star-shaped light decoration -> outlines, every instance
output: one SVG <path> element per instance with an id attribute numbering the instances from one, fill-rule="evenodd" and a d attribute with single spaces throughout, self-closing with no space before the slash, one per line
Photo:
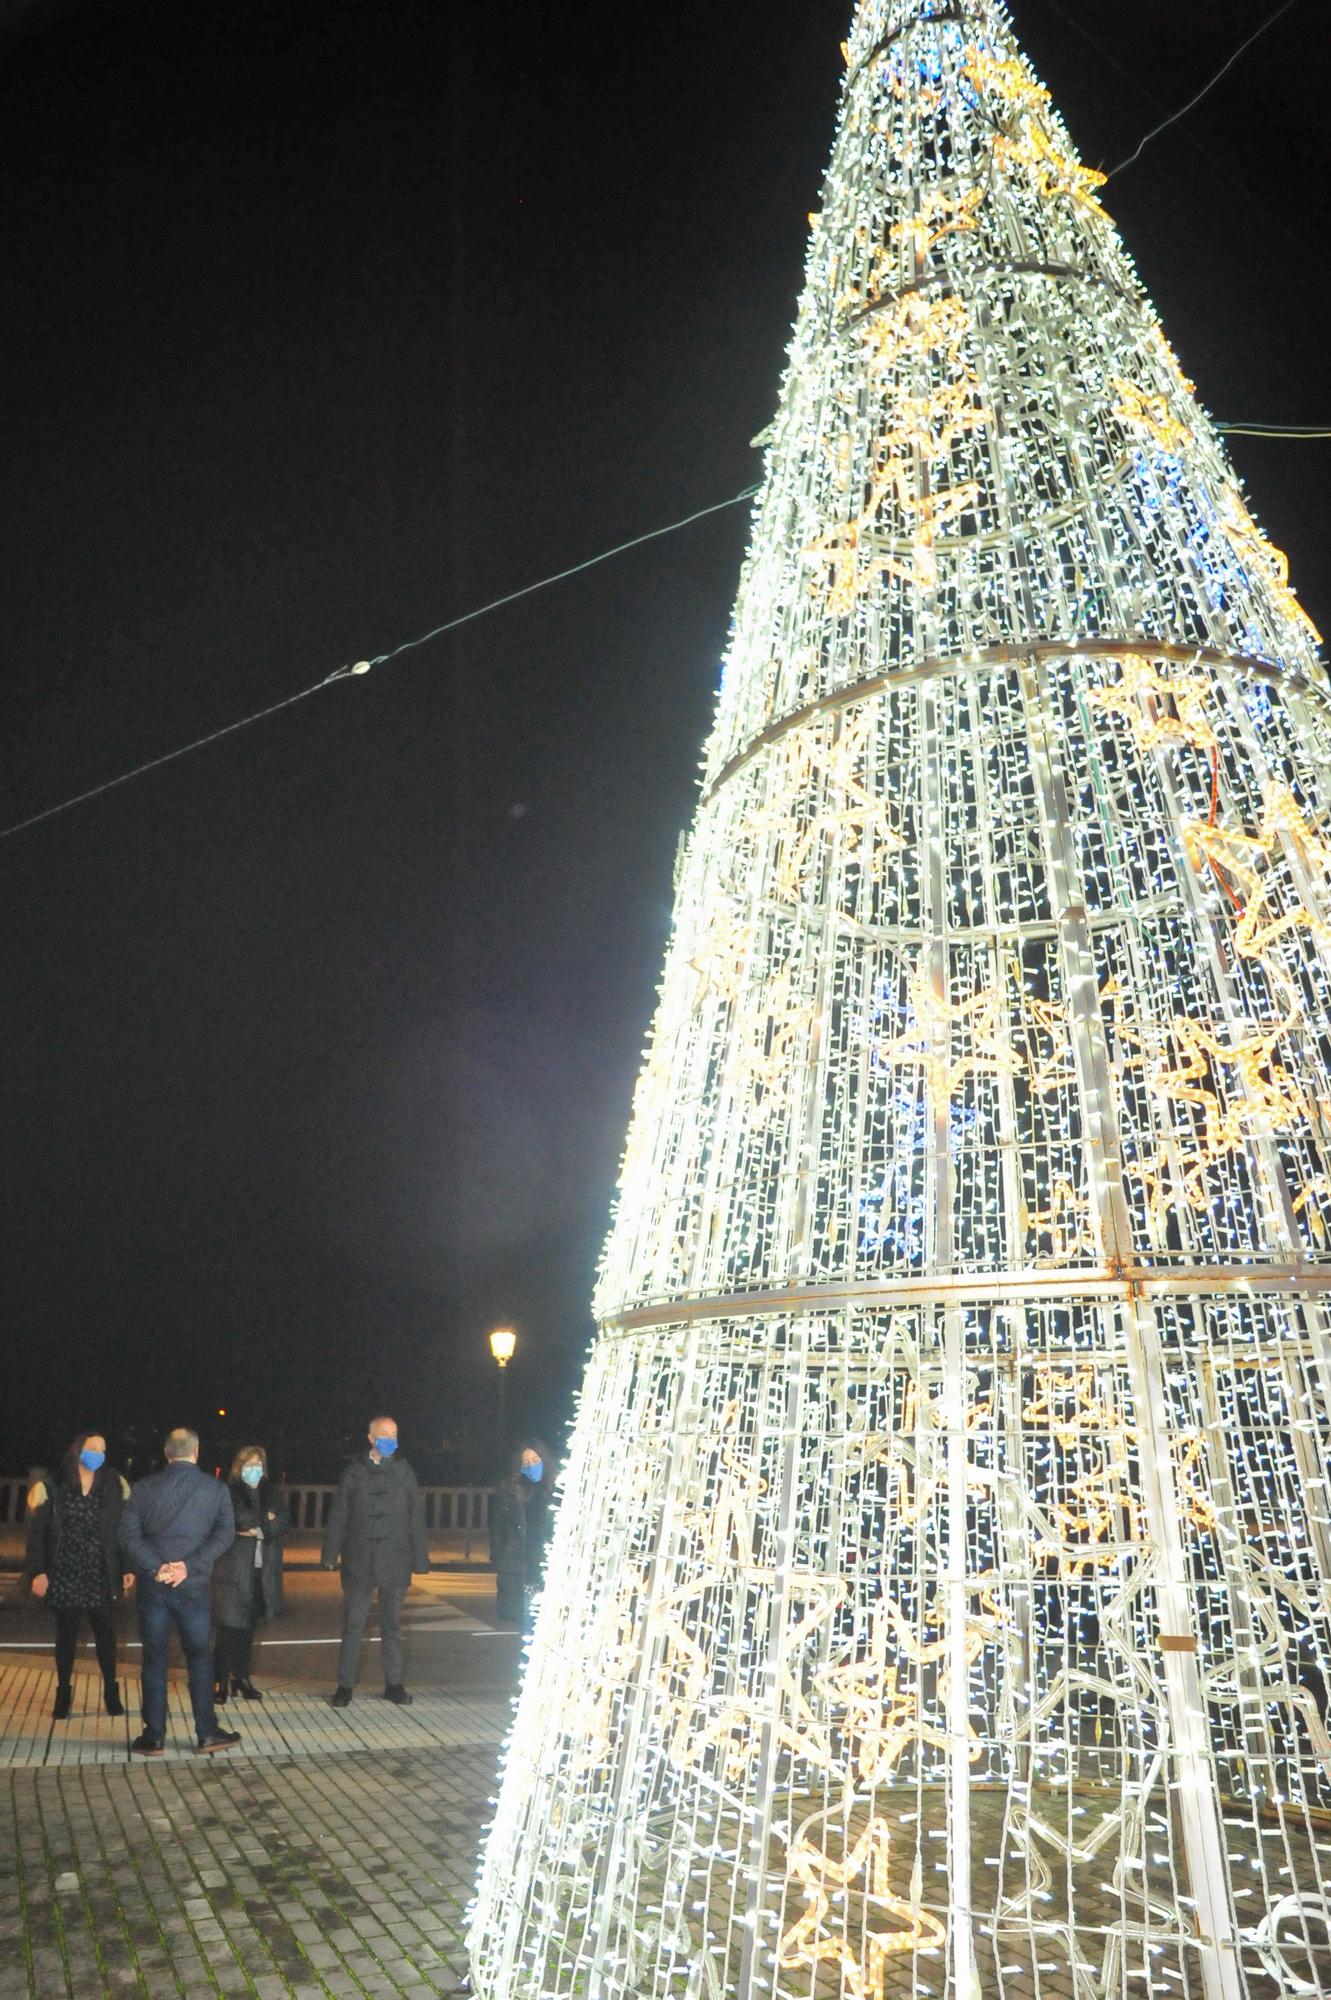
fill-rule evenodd
<path id="1" fill-rule="evenodd" d="M 755 936 L 753 920 L 729 900 L 721 900 L 688 963 L 697 976 L 693 1004 L 695 1011 L 709 994 L 716 993 L 724 1003 L 734 1003 L 743 982 Z"/>
<path id="2" fill-rule="evenodd" d="M 1105 214 L 1094 191 L 1105 184 L 1108 175 L 1082 166 L 1058 148 L 1041 125 L 1028 121 L 1019 139 L 1001 134 L 994 142 L 994 160 L 1005 172 L 1017 165 L 1029 174 L 1039 196 L 1047 200 L 1065 198 L 1082 211 L 1099 219 Z"/>
<path id="3" fill-rule="evenodd" d="M 1264 793 L 1262 821 L 1254 835 L 1196 818 L 1184 820 L 1181 829 L 1185 847 L 1195 869 L 1205 863 L 1229 886 L 1229 901 L 1240 911 L 1233 938 L 1235 951 L 1242 957 L 1258 958 L 1289 931 L 1307 930 L 1323 942 L 1331 941 L 1331 923 L 1297 894 L 1292 896 L 1280 872 L 1270 865 L 1285 848 L 1295 857 L 1301 871 L 1331 897 L 1331 843 L 1311 824 L 1288 787 L 1271 784 Z"/>
<path id="4" fill-rule="evenodd" d="M 1176 454 L 1194 442 L 1194 434 L 1188 425 L 1173 415 L 1167 396 L 1147 391 L 1121 377 L 1113 377 L 1110 382 L 1117 395 L 1112 414 L 1129 426 L 1148 436 L 1165 452 Z"/>
<path id="5" fill-rule="evenodd" d="M 616 1696 L 629 1682 L 642 1645 L 637 1621 L 643 1602 L 644 1577 L 641 1570 L 628 1569 L 619 1588 L 597 1620 L 588 1650 L 590 1672 L 573 1690 L 572 1733 L 581 1739 L 573 1764 L 576 1771 L 601 1768 L 609 1750 L 611 1717 Z"/>
<path id="6" fill-rule="evenodd" d="M 1046 1517 L 1060 1533 L 1052 1542 L 1037 1530 L 1033 1543 L 1039 1554 L 1057 1559 L 1059 1579 L 1074 1581 L 1119 1561 L 1125 1544 L 1138 1544 L 1145 1536 L 1145 1515 L 1136 1492 L 1133 1450 L 1137 1437 L 1101 1389 L 1094 1368 L 1050 1365 L 1036 1369 L 1035 1396 L 1022 1409 L 1022 1425 L 1030 1431 L 1045 1430 L 1062 1450 L 1092 1462 L 1066 1484 L 1063 1497 L 1050 1499 Z"/>
<path id="7" fill-rule="evenodd" d="M 947 1730 L 920 1717 L 918 1691 L 900 1682 L 900 1649 L 885 1600 L 881 1599 L 873 1607 L 868 1645 L 864 1653 L 826 1667 L 816 1677 L 816 1687 L 830 1714 L 841 1714 L 840 1729 L 852 1746 L 857 1779 L 862 1786 L 873 1786 L 891 1777 L 906 1747 L 916 1740 L 947 1749 Z"/>
<path id="8" fill-rule="evenodd" d="M 751 1011 L 737 1019 L 729 1077 L 737 1098 L 747 1105 L 747 1117 L 754 1127 L 767 1123 L 777 1111 L 786 1109 L 794 1082 L 804 1075 L 798 1052 L 813 1019 L 813 1004 L 797 996 L 793 966 L 788 961 L 767 983 Z"/>
<path id="9" fill-rule="evenodd" d="M 780 1938 L 776 1962 L 785 1969 L 830 1967 L 846 2000 L 880 2000 L 885 1990 L 888 1960 L 895 1954 L 925 1946 L 942 1947 L 946 1936 L 944 1924 L 916 1900 L 893 1895 L 890 1884 L 890 1830 L 885 1818 L 871 1814 L 853 1843 L 849 1830 L 851 1805 L 848 1798 L 843 1809 L 832 1808 L 812 1815 L 799 1826 L 787 1852 L 787 1882 L 804 1896 L 805 1912 Z M 839 1858 L 828 1850 L 837 1836 L 843 1852 Z M 855 1918 L 847 1905 L 859 1906 Z"/>
<path id="10" fill-rule="evenodd" d="M 743 828 L 746 839 L 764 831 L 774 834 L 772 872 L 778 900 L 798 905 L 805 899 L 805 874 L 819 845 L 837 835 L 844 842 L 868 841 L 870 867 L 877 876 L 888 855 L 903 850 L 907 842 L 891 822 L 894 799 L 868 765 L 879 734 L 876 704 L 868 703 L 841 719 L 839 729 L 820 718 L 785 734 L 769 751 L 768 798 L 744 816 Z"/>
<path id="11" fill-rule="evenodd" d="M 730 1445 L 718 1441 L 716 1483 L 682 1519 L 681 1534 L 691 1547 L 675 1566 L 694 1572 L 655 1604 L 649 1617 L 649 1637 L 663 1639 L 660 1659 L 653 1676 L 670 1760 L 679 1768 L 689 1768 L 721 1729 L 727 1735 L 732 1725 L 725 1712 L 707 1712 L 714 1660 L 698 1634 L 705 1636 L 704 1602 L 711 1589 L 734 1585 L 744 1568 L 752 1565 L 757 1503 L 767 1485 L 755 1466 L 739 1459 Z M 722 1439 L 738 1427 L 740 1405 L 732 1400 L 721 1418 Z"/>
<path id="12" fill-rule="evenodd" d="M 931 1460 L 934 1441 L 920 1436 L 918 1422 L 919 1384 L 912 1378 L 903 1397 L 900 1423 L 894 1430 L 851 1433 L 844 1444 L 848 1473 L 858 1474 L 880 1464 L 886 1468 L 888 1490 L 884 1496 L 884 1507 L 894 1527 L 913 1527 L 927 1513 L 937 1487 Z"/>
<path id="13" fill-rule="evenodd" d="M 1212 1167 L 1243 1150 L 1256 1137 L 1291 1131 L 1312 1122 L 1314 1111 L 1292 1074 L 1277 1060 L 1276 1047 L 1294 1024 L 1293 1012 L 1286 1019 L 1233 1041 L 1222 1042 L 1212 1031 L 1192 1019 L 1180 1018 L 1169 1024 L 1167 1054 L 1144 1062 L 1150 1086 L 1162 1098 L 1196 1107 L 1201 1122 L 1177 1123 L 1156 1149 L 1128 1167 L 1128 1171 L 1143 1182 L 1151 1219 L 1159 1228 L 1173 1209 L 1202 1210 L 1209 1197 L 1208 1176 Z M 1220 1086 L 1225 1070 L 1233 1070 L 1233 1080 L 1224 1091 Z"/>
<path id="14" fill-rule="evenodd" d="M 1212 753 L 1217 747 L 1217 738 L 1208 711 L 1217 690 L 1201 677 L 1161 673 L 1160 664 L 1145 656 L 1129 655 L 1123 659 L 1120 678 L 1110 686 L 1090 690 L 1090 705 L 1103 713 L 1127 720 L 1139 749 L 1148 749 L 1163 743 L 1177 743 Z"/>
<path id="15" fill-rule="evenodd" d="M 1094 1368 L 1087 1366 L 1045 1364 L 1035 1368 L 1034 1395 L 1021 1409 L 1021 1424 L 1024 1429 L 1045 1430 L 1065 1449 L 1078 1442 L 1083 1435 L 1098 1432 L 1103 1426 L 1106 1408 L 1098 1393 Z"/>
<path id="16" fill-rule="evenodd" d="M 1069 1007 L 1065 1004 L 1040 999 L 1030 991 L 1021 977 L 1019 965 L 1013 964 L 1013 975 L 1020 1013 L 1022 1055 L 1032 1095 L 1037 1098 L 1076 1083 L 1076 1070 L 1073 1058 Z"/>
<path id="17" fill-rule="evenodd" d="M 888 232 L 888 244 L 908 242 L 921 263 L 937 243 L 949 234 L 975 232 L 979 225 L 979 210 L 988 193 L 983 183 L 969 189 L 954 193 L 942 188 L 931 189 L 924 194 L 918 211 L 912 216 L 895 224 Z"/>
<path id="18" fill-rule="evenodd" d="M 1007 1038 L 1004 981 L 999 978 L 956 1003 L 937 993 L 924 955 L 907 976 L 907 1000 L 912 1022 L 901 1034 L 873 1044 L 873 1062 L 879 1070 L 911 1069 L 922 1072 L 934 1105 L 949 1102 L 967 1078 L 1015 1074 L 1020 1064 Z"/>
<path id="19" fill-rule="evenodd" d="M 921 395 L 901 397 L 892 405 L 875 445 L 878 478 L 882 486 L 879 509 L 888 497 L 904 512 L 916 496 L 919 480 L 918 468 L 920 461 L 934 462 L 946 457 L 953 443 L 963 435 L 983 429 L 991 422 L 991 413 L 978 403 L 979 382 L 968 372 Z"/>
<path id="20" fill-rule="evenodd" d="M 962 77 L 995 108 L 1000 118 L 1025 118 L 1037 115 L 1050 101 L 1049 94 L 1017 59 L 997 57 L 973 45 L 968 48 L 962 70 Z"/>
<path id="21" fill-rule="evenodd" d="M 1292 1025 L 1292 1016 L 1232 1041 L 1222 1041 L 1209 1027 L 1189 1017 L 1177 1017 L 1170 1026 L 1171 1056 L 1150 1069 L 1150 1082 L 1160 1098 L 1194 1108 L 1197 1117 L 1176 1123 L 1172 1136 L 1179 1164 L 1169 1172 L 1169 1190 L 1195 1211 L 1206 1205 L 1210 1170 L 1220 1162 L 1244 1149 L 1253 1139 L 1291 1130 L 1308 1121 L 1308 1106 L 1295 1078 L 1279 1061 L 1276 1050 Z M 1143 1162 L 1140 1171 L 1154 1172 L 1163 1187 L 1158 1156 L 1155 1162 Z"/>
<path id="22" fill-rule="evenodd" d="M 1022 1207 L 1022 1227 L 1036 1237 L 1036 1261 L 1041 1263 L 1068 1264 L 1083 1255 L 1099 1256 L 1100 1244 L 1088 1200 L 1077 1192 L 1066 1178 L 1057 1178 L 1052 1185 L 1050 1206 L 1038 1211 Z M 1050 1248 L 1046 1251 L 1040 1250 L 1040 1240 L 1048 1237 Z"/>
<path id="23" fill-rule="evenodd" d="M 971 315 L 963 301 L 951 293 L 932 298 L 913 292 L 863 321 L 859 336 L 860 351 L 871 378 L 896 371 L 903 363 L 925 361 L 938 368 L 956 372 L 965 369 L 964 353 L 971 330 Z"/>
<path id="24" fill-rule="evenodd" d="M 1301 629 L 1314 646 L 1320 645 L 1321 634 L 1299 602 L 1289 582 L 1288 559 L 1284 552 L 1274 547 L 1258 527 L 1236 488 L 1227 487 L 1221 497 L 1220 526 L 1247 571 L 1256 572 L 1268 579 L 1278 609 Z"/>

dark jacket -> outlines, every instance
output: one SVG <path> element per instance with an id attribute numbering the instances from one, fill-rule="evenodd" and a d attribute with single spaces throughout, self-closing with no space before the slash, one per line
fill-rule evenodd
<path id="1" fill-rule="evenodd" d="M 253 1489 L 239 1479 L 228 1485 L 237 1537 L 218 1561 L 213 1574 L 217 1623 L 248 1630 L 254 1619 L 253 1587 L 255 1539 L 243 1531 L 258 1527 L 262 1546 L 262 1562 L 259 1569 L 264 1617 L 271 1617 L 281 1610 L 283 1601 L 283 1563 L 281 1542 L 290 1525 L 289 1509 L 279 1489 L 266 1479 Z"/>
<path id="2" fill-rule="evenodd" d="M 409 1583 L 412 1573 L 428 1571 L 429 1557 L 422 1500 L 414 1471 L 399 1453 L 375 1465 L 367 1449 L 344 1468 L 324 1532 L 321 1561 L 331 1568 L 340 1557 L 344 1589 L 367 1583 L 393 1585 Z"/>
<path id="3" fill-rule="evenodd" d="M 227 1486 L 188 1461 L 176 1461 L 133 1487 L 121 1520 L 120 1545 L 129 1565 L 141 1578 L 152 1579 L 163 1562 L 183 1560 L 188 1568 L 185 1586 L 209 1584 L 215 1563 L 235 1539 L 235 1523 Z"/>
<path id="4" fill-rule="evenodd" d="M 494 1490 L 489 1517 L 489 1536 L 491 1560 L 498 1573 L 520 1575 L 525 1582 L 527 1566 L 526 1495 L 519 1477 L 509 1477 L 498 1484 Z"/>
<path id="5" fill-rule="evenodd" d="M 64 1473 L 30 1493 L 24 1572 L 26 1582 L 41 1574 L 52 1576 L 59 1563 L 65 1513 L 69 1499 L 81 1489 L 76 1469 L 72 1474 Z M 127 1488 L 119 1473 L 104 1463 L 94 1476 L 92 1490 L 100 1494 L 100 1525 L 103 1557 L 109 1592 L 113 1600 L 120 1597 L 123 1568 L 119 1537 Z"/>

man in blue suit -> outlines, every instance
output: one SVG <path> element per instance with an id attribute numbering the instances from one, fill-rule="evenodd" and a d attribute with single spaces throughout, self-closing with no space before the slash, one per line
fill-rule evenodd
<path id="1" fill-rule="evenodd" d="M 211 1632 L 211 1578 L 214 1564 L 235 1539 L 234 1513 L 226 1485 L 198 1469 L 199 1438 L 192 1430 L 175 1429 L 164 1442 L 165 1469 L 135 1485 L 123 1511 L 120 1534 L 122 1551 L 138 1577 L 138 1610 L 142 1649 L 142 1703 L 145 1728 L 131 1748 L 142 1755 L 161 1755 L 164 1746 L 167 1702 L 167 1655 L 172 1624 L 178 1629 L 188 1670 L 190 1694 L 198 1751 L 205 1753 L 234 1747 L 240 1734 L 220 1729 L 214 1707 Z"/>

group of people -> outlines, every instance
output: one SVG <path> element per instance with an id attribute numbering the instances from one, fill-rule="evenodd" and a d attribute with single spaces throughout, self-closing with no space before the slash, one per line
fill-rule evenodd
<path id="1" fill-rule="evenodd" d="M 241 1737 L 220 1725 L 216 1708 L 233 1696 L 262 1700 L 252 1678 L 252 1646 L 256 1623 L 281 1607 L 282 1543 L 290 1518 L 260 1445 L 241 1447 L 226 1483 L 198 1468 L 199 1436 L 184 1427 L 171 1431 L 164 1443 L 165 1468 L 131 1487 L 107 1464 L 105 1436 L 86 1432 L 74 1440 L 56 1477 L 30 1491 L 25 1573 L 33 1593 L 55 1610 L 57 1686 L 53 1715 L 62 1720 L 71 1710 L 73 1661 L 83 1617 L 91 1624 L 108 1715 L 123 1715 L 116 1670 L 115 1603 L 132 1588 L 136 1593 L 142 1654 L 142 1731 L 131 1747 L 144 1756 L 163 1752 L 167 1712 L 167 1656 L 172 1628 L 178 1633 L 187 1669 L 197 1750 L 204 1753 L 232 1748 Z M 404 1685 L 400 1616 L 412 1574 L 430 1568 L 423 1507 L 415 1474 L 398 1450 L 397 1424 L 380 1415 L 367 1428 L 367 1445 L 345 1468 L 326 1523 L 322 1552 L 324 1568 L 341 1567 L 344 1616 L 335 1707 L 352 1701 L 364 1628 L 377 1593 L 386 1699 L 404 1705 L 412 1700 Z"/>

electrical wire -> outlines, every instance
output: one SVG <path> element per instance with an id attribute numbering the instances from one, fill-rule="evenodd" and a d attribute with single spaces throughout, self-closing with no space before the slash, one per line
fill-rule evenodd
<path id="1" fill-rule="evenodd" d="M 340 667 L 308 687 L 145 762 L 0 830 L 0 840 L 5 840 L 297 704 L 341 680 L 363 674 L 486 615 L 652 541 L 671 534 L 754 497 L 760 489 L 756 484 L 727 499 L 710 505 L 669 524 L 648 531 L 446 621 L 373 657 Z M 1331 437 L 1331 429 L 1311 426 L 1216 425 L 1221 433 L 1272 439 L 1320 439 Z"/>
<path id="2" fill-rule="evenodd" d="M 363 674 L 468 623 L 545 588 L 579 574 L 632 549 L 675 532 L 754 497 L 760 489 L 755 484 L 728 499 L 702 508 L 679 520 L 644 533 L 464 613 L 367 660 L 340 667 L 312 685 L 36 813 L 0 831 L 0 840 L 6 839 L 290 707 L 340 680 Z"/>
<path id="3" fill-rule="evenodd" d="M 307 698 L 330 684 L 351 674 L 355 669 L 343 666 L 315 684 L 192 741 L 176 748 L 28 817 L 0 831 L 0 839 L 6 839 L 61 813 L 93 799 L 134 779 L 262 720 Z"/>
<path id="4" fill-rule="evenodd" d="M 646 532 L 583 561 L 447 621 L 348 671 L 365 671 L 369 667 L 386 663 L 406 652 L 488 613 L 558 582 L 568 579 L 620 554 L 686 527 L 697 521 L 753 498 L 760 488 L 754 484 L 731 498 L 705 507 L 674 523 Z"/>
<path id="5" fill-rule="evenodd" d="M 1136 162 L 1151 141 L 1180 120 L 1207 96 L 1251 45 L 1283 16 L 1295 4 L 1295 0 L 1283 0 L 1283 4 L 1257 27 L 1231 54 L 1222 66 L 1199 91 L 1180 108 L 1147 132 L 1132 154 L 1108 171 L 1106 181 Z"/>
<path id="6" fill-rule="evenodd" d="M 1250 425 L 1230 423 L 1216 425 L 1217 429 L 1224 434 L 1287 440 L 1322 439 L 1331 438 L 1331 427 Z"/>

